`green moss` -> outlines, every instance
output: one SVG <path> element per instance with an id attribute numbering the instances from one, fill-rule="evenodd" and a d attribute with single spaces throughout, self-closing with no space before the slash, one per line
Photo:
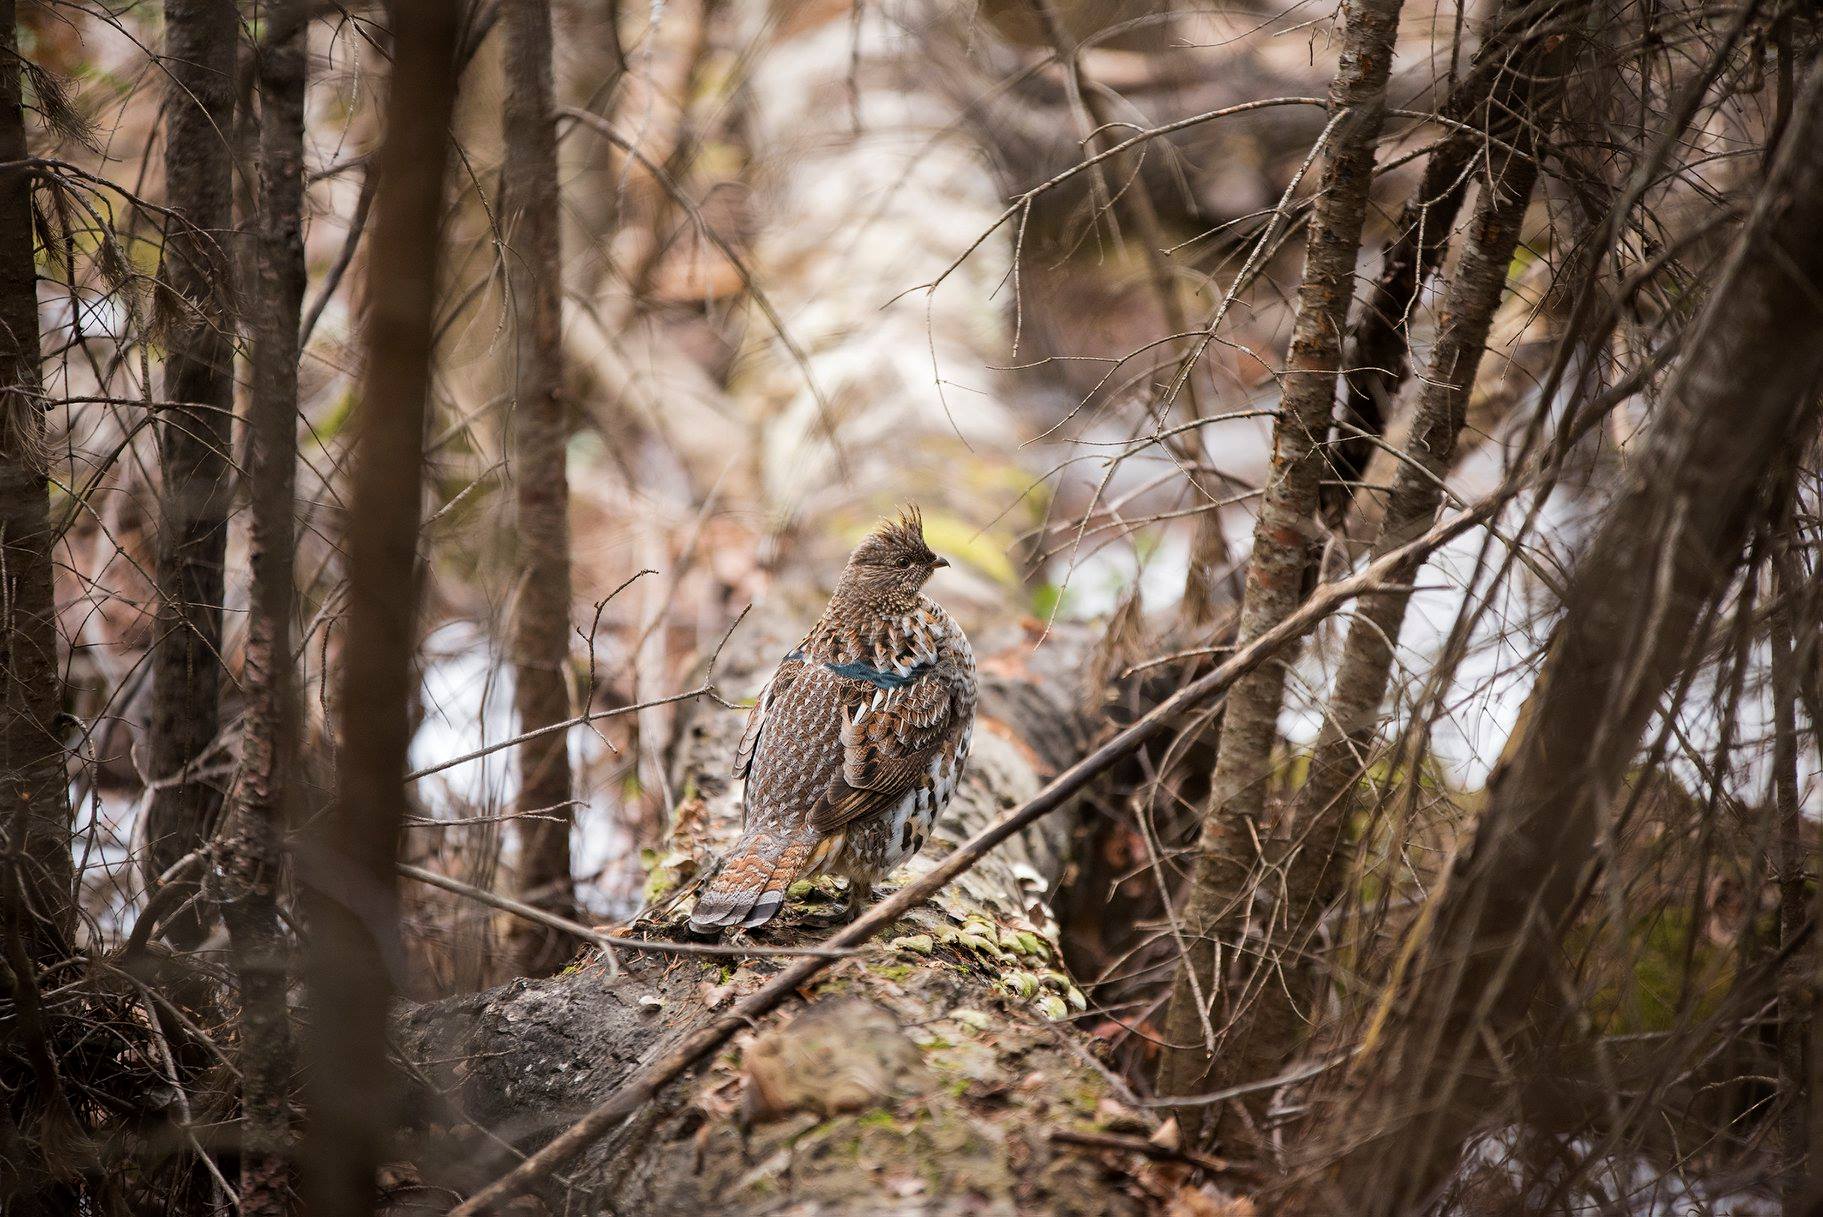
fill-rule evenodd
<path id="1" fill-rule="evenodd" d="M 1066 593 L 1061 585 L 1047 582 L 1036 585 L 1032 590 L 1030 597 L 1031 610 L 1033 615 L 1043 620 L 1049 620 L 1061 614 Z"/>
<path id="2" fill-rule="evenodd" d="M 1732 983 L 1734 955 L 1717 949 L 1699 929 L 1693 930 L 1687 908 L 1665 907 L 1639 919 L 1629 927 L 1623 942 L 1606 926 L 1595 939 L 1586 931 L 1576 936 L 1575 946 L 1595 959 L 1598 967 L 1616 978 L 1598 990 L 1590 1006 L 1592 1020 L 1603 1033 L 1621 1035 L 1671 1031 L 1679 1020 L 1679 1006 L 1688 991 L 1689 1017 L 1703 1019 L 1714 1012 Z"/>
<path id="3" fill-rule="evenodd" d="M 644 898 L 649 903 L 655 902 L 675 889 L 678 884 L 678 877 L 668 869 L 659 868 L 649 872 L 643 887 Z"/>
<path id="4" fill-rule="evenodd" d="M 894 1132 L 902 1131 L 900 1123 L 893 1112 L 883 1107 L 876 1107 L 866 1110 L 855 1117 L 856 1124 L 864 1130 L 871 1129 L 881 1129 Z"/>

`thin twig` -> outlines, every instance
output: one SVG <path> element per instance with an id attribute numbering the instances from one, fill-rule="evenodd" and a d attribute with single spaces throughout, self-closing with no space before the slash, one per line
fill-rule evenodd
<path id="1" fill-rule="evenodd" d="M 1154 1160 L 1184 1162 L 1213 1174 L 1233 1173 L 1234 1168 L 1228 1161 L 1183 1148 L 1160 1145 L 1139 1136 L 1068 1130 L 1053 1130 L 1048 1134 L 1051 1142 L 1098 1149 L 1137 1153 Z"/>

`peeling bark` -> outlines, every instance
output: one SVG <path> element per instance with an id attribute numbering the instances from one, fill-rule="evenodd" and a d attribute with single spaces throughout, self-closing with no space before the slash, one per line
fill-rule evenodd
<path id="1" fill-rule="evenodd" d="M 1308 244 L 1296 320 L 1273 440 L 1273 458 L 1259 513 L 1243 598 L 1238 640 L 1243 645 L 1277 624 L 1300 603 L 1320 531 L 1315 515 L 1336 380 L 1385 99 L 1400 0 L 1354 0 L 1344 6 L 1346 33 L 1338 71 L 1329 93 L 1332 124 Z M 1218 1067 L 1205 1026 L 1226 1021 L 1215 995 L 1223 985 L 1222 948 L 1236 943 L 1247 921 L 1247 892 L 1255 869 L 1266 778 L 1274 745 L 1288 655 L 1263 666 L 1237 683 L 1226 703 L 1214 778 L 1196 853 L 1184 922 L 1188 946 L 1169 1001 L 1158 1081 L 1161 1092 L 1178 1095 L 1196 1092 Z M 1186 1109 L 1182 1121 L 1193 1140 L 1206 1129 L 1201 1109 Z"/>

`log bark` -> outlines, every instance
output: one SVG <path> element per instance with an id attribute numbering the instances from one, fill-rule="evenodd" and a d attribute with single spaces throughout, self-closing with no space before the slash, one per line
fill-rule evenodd
<path id="1" fill-rule="evenodd" d="M 252 380 L 248 419 L 249 551 L 252 591 L 242 674 L 246 703 L 243 716 L 240 771 L 218 857 L 218 894 L 240 996 L 242 1105 L 239 1204 L 242 1217 L 283 1217 L 289 1208 L 292 1123 L 290 1117 L 295 1060 L 288 999 L 288 948 L 278 910 L 288 803 L 285 793 L 296 759 L 296 714 L 291 656 L 300 317 L 306 277 L 302 230 L 308 8 L 299 0 L 275 6 L 258 59 L 260 180 L 252 321 Z"/>
<path id="2" fill-rule="evenodd" d="M 514 332 L 514 444 L 520 574 L 513 615 L 514 694 L 520 732 L 530 732 L 572 717 L 566 670 L 569 651 L 571 584 L 566 463 L 567 417 L 562 392 L 560 225 L 553 102 L 552 21 L 549 0 L 508 0 L 503 13 L 506 57 L 504 200 Z M 554 731 L 519 748 L 517 887 L 526 901 L 565 917 L 575 913 L 570 850 L 574 797 L 566 731 Z M 549 971 L 569 957 L 573 945 L 540 927 L 518 922 L 511 940 L 518 968 L 529 975 Z"/>
<path id="3" fill-rule="evenodd" d="M 1046 898 L 1068 860 L 1072 815 L 1048 817 L 1003 845 L 949 889 L 815 982 L 815 999 L 806 1012 L 771 1016 L 735 1047 L 649 1100 L 620 1131 L 588 1148 L 540 1189 L 546 1207 L 654 1214 L 792 1212 L 922 1214 L 1032 1210 L 1064 1214 L 1138 1212 L 1141 1204 L 1121 1180 L 1144 1170 L 1140 1155 L 1055 1141 L 1052 1130 L 1146 1135 L 1150 1122 L 1117 1102 L 1120 1089 L 1095 1062 L 1089 1041 L 1062 1019 L 1075 1013 L 1081 996 L 1061 970 Z M 597 959 L 567 974 L 419 1007 L 404 1017 L 402 1040 L 421 1077 L 419 1166 L 426 1188 L 474 1189 L 516 1160 L 508 1148 L 534 1148 L 617 1088 L 643 1064 L 789 964 L 777 958 L 683 959 L 622 953 L 616 977 Z M 913 872 L 924 870 L 983 825 L 1032 795 L 1082 748 L 1062 655 L 1049 655 L 1046 669 L 987 676 L 976 750 L 961 789 Z M 683 794 L 674 849 L 654 881 L 659 888 L 738 835 L 740 786 L 727 775 L 743 716 L 704 701 L 687 714 L 672 761 L 673 786 Z M 813 888 L 796 894 L 768 945 L 813 943 L 827 932 L 807 922 L 837 906 L 835 889 Z M 721 677 L 730 691 L 754 693 L 795 634 L 784 628 L 745 643 L 741 663 Z"/>
<path id="4" fill-rule="evenodd" d="M 1256 525 L 1240 617 L 1239 642 L 1245 644 L 1277 624 L 1301 602 L 1320 530 L 1315 519 L 1330 416 L 1381 122 L 1400 0 L 1354 0 L 1344 6 L 1345 41 L 1329 99 L 1332 123 L 1309 238 L 1293 336 L 1274 435 L 1273 458 Z M 1267 777 L 1282 700 L 1287 657 L 1268 664 L 1239 682 L 1228 699 L 1221 728 L 1218 759 L 1200 834 L 1184 921 L 1187 946 L 1168 1006 L 1157 1084 L 1164 1094 L 1182 1095 L 1202 1089 L 1216 1063 L 1210 1034 L 1223 1019 L 1216 996 L 1222 986 L 1224 947 L 1235 942 L 1247 920 L 1247 892 L 1255 867 Z M 1193 1140 L 1204 1132 L 1202 1110 L 1187 1109 L 1182 1119 Z"/>
<path id="5" fill-rule="evenodd" d="M 1390 1000 L 1391 1029 L 1374 1055 L 1359 1066 L 1342 1129 L 1346 1148 L 1316 1186 L 1317 1203 L 1340 1212 L 1390 1215 L 1422 1208 L 1512 1079 L 1535 1071 L 1523 1034 L 1596 857 L 1595 836 L 1648 722 L 1684 662 L 1696 620 L 1726 590 L 1756 520 L 1770 507 L 1762 480 L 1794 446 L 1814 443 L 1823 342 L 1823 167 L 1811 152 L 1823 135 L 1823 73 L 1814 64 L 1753 215 L 1692 330 L 1687 356 L 1666 388 L 1635 471 L 1578 565 L 1543 671 L 1522 715 L 1472 842 L 1453 868 L 1422 949 Z"/>
<path id="6" fill-rule="evenodd" d="M 165 11 L 164 69 L 168 77 L 164 170 L 169 219 L 162 270 L 168 332 L 162 397 L 173 404 L 159 411 L 157 425 L 161 489 L 156 575 L 159 607 L 153 653 L 153 702 L 149 738 L 152 795 L 146 814 L 148 884 L 202 844 L 213 829 L 223 798 L 219 784 L 195 771 L 218 735 L 224 554 L 231 497 L 228 454 L 233 393 L 232 360 L 231 168 L 238 18 L 234 0 L 170 0 Z M 208 919 L 197 904 L 166 919 L 162 932 L 176 945 L 195 946 L 207 933 Z M 200 893 L 196 879 L 184 879 L 185 894 Z"/>
<path id="7" fill-rule="evenodd" d="M 62 700 L 54 605 L 44 408 L 41 380 L 32 178 L 24 116 L 13 0 L 0 0 L 0 827 L 8 852 L 18 851 L 0 897 L 5 906 L 5 933 L 26 959 L 37 965 L 66 957 L 74 919 L 71 825 L 62 745 L 55 724 Z M 8 989 L 31 983 L 27 977 L 14 976 Z"/>
<path id="8" fill-rule="evenodd" d="M 310 926 L 311 1120 L 305 1146 L 306 1199 L 317 1217 L 349 1217 L 373 1211 L 377 1173 L 395 1125 L 396 1107 L 386 1046 L 386 1023 L 401 955 L 394 870 L 405 812 L 404 795 L 418 595 L 416 544 L 421 510 L 422 446 L 435 338 L 433 322 L 441 262 L 440 230 L 455 80 L 458 8 L 441 0 L 399 0 L 391 7 L 394 54 L 382 149 L 375 238 L 368 270 L 366 365 L 357 419 L 360 430 L 349 528 L 349 621 L 340 698 L 342 735 L 336 802 L 317 819 L 296 860 Z"/>

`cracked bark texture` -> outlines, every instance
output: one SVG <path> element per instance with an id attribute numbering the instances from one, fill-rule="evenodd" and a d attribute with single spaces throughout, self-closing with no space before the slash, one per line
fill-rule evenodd
<path id="1" fill-rule="evenodd" d="M 1385 98 L 1401 0 L 1352 0 L 1344 6 L 1345 40 L 1328 99 L 1332 122 L 1312 218 L 1296 319 L 1273 437 L 1273 457 L 1256 524 L 1241 609 L 1238 642 L 1243 645 L 1279 622 L 1300 603 L 1321 532 L 1316 515 L 1335 389 Z M 1195 856 L 1184 922 L 1186 948 L 1167 1010 L 1157 1084 L 1163 1094 L 1180 1095 L 1198 1092 L 1220 1067 L 1204 1024 L 1219 1028 L 1228 1018 L 1226 962 L 1249 920 L 1248 895 L 1257 858 L 1265 791 L 1289 654 L 1244 677 L 1226 698 L 1216 767 Z M 1210 1129 L 1205 1110 L 1186 1107 L 1179 1118 L 1193 1143 Z"/>
<path id="2" fill-rule="evenodd" d="M 515 704 L 521 733 L 532 731 L 572 717 L 566 670 L 571 636 L 566 412 L 562 392 L 560 223 L 553 104 L 552 19 L 549 0 L 507 0 L 503 13 L 505 43 L 504 194 L 514 341 L 513 445 L 519 564 L 512 637 Z M 515 802 L 519 845 L 517 885 L 521 899 L 566 918 L 576 913 L 570 854 L 573 791 L 567 732 L 557 730 L 517 749 L 520 783 Z M 515 926 L 510 942 L 518 969 L 529 974 L 546 973 L 568 959 L 573 946 L 550 931 L 522 923 Z"/>
<path id="3" fill-rule="evenodd" d="M 1377 450 L 1373 438 L 1383 434 L 1409 367 L 1409 320 L 1424 286 L 1441 264 L 1479 158 L 1489 151 L 1484 132 L 1511 130 L 1511 108 L 1506 105 L 1489 105 L 1497 85 L 1505 82 L 1509 96 L 1516 81 L 1521 89 L 1529 65 L 1512 63 L 1524 35 L 1536 35 L 1534 5 L 1501 3 L 1487 16 L 1489 30 L 1465 76 L 1443 101 L 1442 117 L 1467 126 L 1454 128 L 1427 160 L 1418 188 L 1403 206 L 1394 227 L 1395 236 L 1384 251 L 1380 273 L 1357 314 L 1350 336 L 1337 431 L 1330 451 L 1337 478 L 1322 489 L 1325 512 L 1332 526 L 1341 523 Z"/>
<path id="4" fill-rule="evenodd" d="M 1498 143 L 1479 150 L 1489 164 L 1479 179 L 1479 198 L 1442 307 L 1442 321 L 1390 494 L 1386 497 L 1369 561 L 1399 548 L 1434 524 L 1467 417 L 1469 405 L 1538 177 L 1537 150 L 1554 126 L 1565 73 L 1579 42 L 1548 38 L 1587 15 L 1588 5 L 1573 1 L 1549 8 L 1528 28 L 1507 39 L 1501 59 L 1505 79 L 1492 97 L 1489 133 Z M 1352 615 L 1322 730 L 1296 801 L 1282 865 L 1281 958 L 1306 961 L 1320 920 L 1342 895 L 1353 857 L 1343 842 L 1355 807 L 1354 795 L 1376 733 L 1411 592 L 1398 589 L 1362 600 Z M 1236 1076 L 1266 1076 L 1280 1068 L 1302 1035 L 1302 1014 L 1314 999 L 1315 968 L 1294 961 L 1282 969 L 1282 983 L 1264 989 L 1232 1051 Z M 1391 584 L 1412 585 L 1423 563 L 1414 560 L 1388 576 Z"/>
<path id="5" fill-rule="evenodd" d="M 234 0 L 168 0 L 162 63 L 168 80 L 164 167 L 168 207 L 160 297 L 167 334 L 162 399 L 156 422 L 161 487 L 156 569 L 158 607 L 153 656 L 154 693 L 149 738 L 152 796 L 146 812 L 147 885 L 208 839 L 223 800 L 219 782 L 201 771 L 219 728 L 223 567 L 231 494 L 228 455 L 233 392 L 232 212 L 231 167 L 238 19 Z M 199 904 L 168 918 L 162 932 L 176 945 L 193 948 L 207 933 L 208 921 Z M 185 879 L 185 891 L 199 892 L 196 879 Z"/>

